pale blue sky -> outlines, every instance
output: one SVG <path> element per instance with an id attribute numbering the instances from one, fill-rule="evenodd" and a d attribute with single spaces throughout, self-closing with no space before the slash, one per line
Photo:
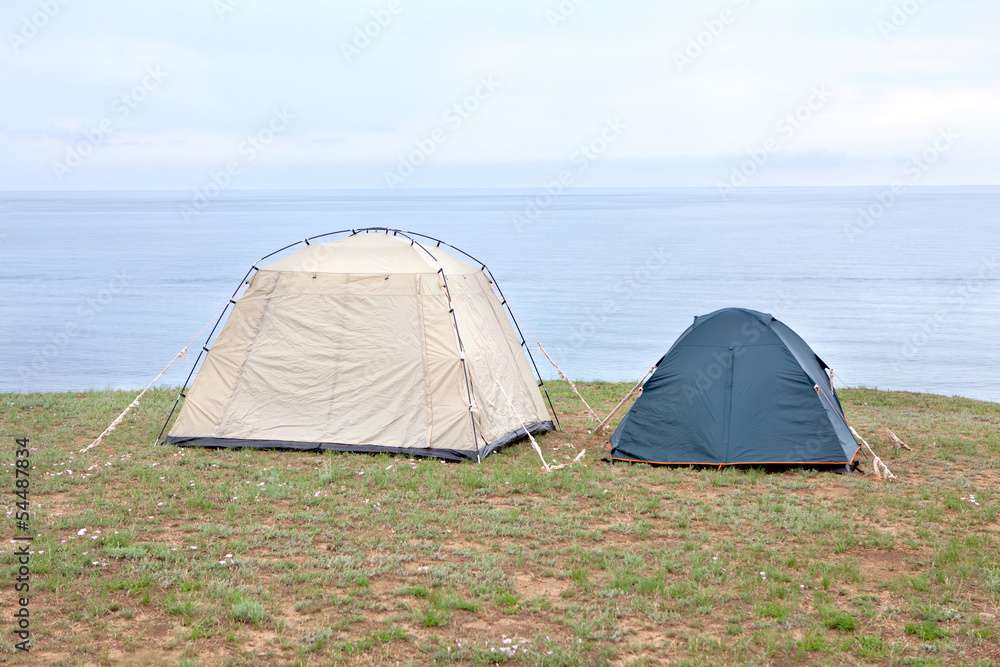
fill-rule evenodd
<path id="1" fill-rule="evenodd" d="M 746 176 L 746 185 L 781 185 L 1000 184 L 1000 46 L 1000 3 L 968 0 L 723 0 L 704 2 L 577 0 L 478 2 L 403 0 L 280 3 L 261 0 L 173 0 L 169 3 L 104 0 L 8 0 L 0 11 L 0 190 L 97 189 L 198 189 L 216 176 L 232 188 L 536 187 L 567 173 L 570 186 L 713 186 Z M 354 42 L 367 25 L 374 37 Z M 907 161 L 928 151 L 924 165 Z"/>

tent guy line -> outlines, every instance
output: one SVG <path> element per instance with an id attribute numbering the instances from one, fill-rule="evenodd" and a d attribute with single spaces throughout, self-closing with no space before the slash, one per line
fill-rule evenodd
<path id="1" fill-rule="evenodd" d="M 79 451 L 79 453 L 84 453 L 97 445 L 120 424 L 131 410 L 138 405 L 140 399 L 169 369 L 178 360 L 183 357 L 188 357 L 188 350 L 190 346 L 197 338 L 227 306 L 223 306 L 223 308 L 216 312 L 182 349 L 163 369 L 152 381 L 148 383 L 130 404 L 119 415 L 90 445 Z M 235 303 L 231 299 L 229 303 Z"/>

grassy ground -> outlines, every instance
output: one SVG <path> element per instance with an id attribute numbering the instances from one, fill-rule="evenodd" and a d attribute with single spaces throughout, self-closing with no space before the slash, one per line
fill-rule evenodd
<path id="1" fill-rule="evenodd" d="M 826 473 L 698 470 L 606 465 L 602 443 L 590 445 L 584 465 L 545 474 L 525 442 L 506 449 L 478 465 L 352 454 L 201 450 L 151 446 L 174 392 L 153 393 L 101 447 L 78 453 L 133 397 L 128 392 L 0 395 L 7 514 L 14 510 L 15 437 L 31 437 L 33 524 L 32 596 L 33 650 L 30 658 L 13 652 L 13 543 L 2 541 L 7 581 L 0 582 L 4 641 L 0 662 L 54 665 L 329 665 L 486 664 L 545 665 L 627 664 L 1000 665 L 1000 539 L 997 519 L 1000 452 L 1000 405 L 926 395 L 845 389 L 845 412 L 899 477 L 899 483 Z M 564 462 L 588 442 L 590 425 L 563 383 L 552 388 L 566 430 L 539 438 L 546 456 Z M 629 387 L 595 383 L 580 388 L 605 414 Z M 916 450 L 896 452 L 877 428 L 886 424 Z M 9 515 L 7 535 L 17 533 Z"/>

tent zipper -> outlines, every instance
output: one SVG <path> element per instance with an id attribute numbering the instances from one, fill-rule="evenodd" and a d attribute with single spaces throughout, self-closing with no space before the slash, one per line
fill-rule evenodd
<path id="1" fill-rule="evenodd" d="M 734 351 L 734 347 L 729 347 L 729 357 L 727 367 L 727 381 L 725 395 L 725 403 L 723 424 L 724 426 L 723 435 L 721 464 L 729 463 L 729 459 L 728 454 L 730 442 L 730 428 L 732 400 L 734 362 L 735 358 Z"/>

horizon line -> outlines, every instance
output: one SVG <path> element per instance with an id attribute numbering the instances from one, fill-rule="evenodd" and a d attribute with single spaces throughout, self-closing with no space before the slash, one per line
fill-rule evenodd
<path id="1" fill-rule="evenodd" d="M 431 191 L 492 191 L 533 192 L 542 188 L 536 187 L 488 186 L 428 186 L 424 187 L 409 187 L 394 189 L 384 187 L 304 188 L 278 187 L 246 188 L 229 188 L 220 192 L 218 196 L 255 192 L 360 192 L 393 195 Z M 100 188 L 78 189 L 0 189 L 0 195 L 30 193 L 72 194 L 77 193 L 190 193 L 192 188 Z M 672 185 L 668 186 L 610 186 L 566 187 L 562 192 L 629 191 L 699 190 L 718 191 L 717 186 Z M 802 185 L 742 186 L 737 191 L 789 189 L 847 189 L 884 188 L 886 184 L 854 184 Z M 958 189 L 963 188 L 1000 189 L 1000 183 L 968 183 L 964 184 L 938 184 L 908 185 L 906 190 Z"/>

